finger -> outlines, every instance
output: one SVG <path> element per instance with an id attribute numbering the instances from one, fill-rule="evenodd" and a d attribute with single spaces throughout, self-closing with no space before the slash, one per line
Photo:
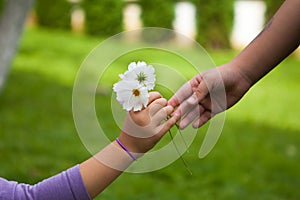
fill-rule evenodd
<path id="1" fill-rule="evenodd" d="M 199 117 L 204 110 L 205 110 L 202 105 L 198 104 L 198 106 L 197 106 L 192 110 L 188 113 L 186 114 L 188 115 L 184 116 L 179 125 L 180 129 L 184 129 L 185 128 L 197 118 L 199 118 Z"/>
<path id="2" fill-rule="evenodd" d="M 203 114 L 201 114 L 199 118 L 193 123 L 193 128 L 198 128 L 205 124 L 208 120 L 210 120 L 213 116 L 211 112 L 206 110 Z"/>
<path id="3" fill-rule="evenodd" d="M 155 100 L 149 105 L 149 109 L 150 117 L 154 115 L 165 106 L 167 105 L 167 100 L 164 98 L 160 98 Z"/>
<path id="4" fill-rule="evenodd" d="M 149 95 L 149 100 L 148 105 L 149 105 L 154 101 L 157 99 L 162 98 L 162 95 L 158 92 L 150 92 Z"/>
<path id="5" fill-rule="evenodd" d="M 194 92 L 192 96 L 188 99 L 187 100 L 188 103 L 192 105 L 196 105 L 197 104 L 201 101 L 207 96 L 209 92 L 205 82 L 203 81 L 201 81 L 197 88 Z"/>
<path id="6" fill-rule="evenodd" d="M 158 129 L 159 130 L 157 134 L 158 137 L 160 138 L 164 136 L 166 132 L 172 128 L 179 119 L 178 116 L 173 116 L 164 123 L 159 126 Z"/>
<path id="7" fill-rule="evenodd" d="M 195 104 L 190 104 L 189 102 L 185 101 L 183 102 L 179 105 L 179 107 L 174 111 L 175 112 L 171 114 L 173 115 L 177 115 L 181 117 L 190 112 L 191 110 L 196 109 L 196 108 L 198 105 L 199 104 L 193 105 Z"/>
<path id="8" fill-rule="evenodd" d="M 208 90 L 205 83 L 202 79 L 202 78 L 201 74 L 199 74 L 190 81 L 191 88 L 195 88 L 193 89 L 193 93 L 184 101 L 181 104 L 178 108 L 172 115 L 177 115 L 182 116 L 189 112 L 192 109 L 202 100 L 208 95 Z"/>
<path id="9" fill-rule="evenodd" d="M 211 97 L 212 96 L 208 95 L 206 97 L 201 100 L 199 104 L 203 106 L 201 107 L 204 107 L 206 111 L 207 110 L 211 111 Z"/>
<path id="10" fill-rule="evenodd" d="M 181 103 L 187 98 L 191 95 L 192 95 L 193 92 L 190 82 L 188 82 L 186 83 L 180 87 L 180 89 L 172 96 L 168 102 L 168 105 L 170 105 L 175 108 L 177 106 Z"/>
<path id="11" fill-rule="evenodd" d="M 161 109 L 154 115 L 152 119 L 154 124 L 155 126 L 156 124 L 156 126 L 161 124 L 162 121 L 166 119 L 166 117 L 172 113 L 174 109 L 172 106 L 167 106 Z"/>

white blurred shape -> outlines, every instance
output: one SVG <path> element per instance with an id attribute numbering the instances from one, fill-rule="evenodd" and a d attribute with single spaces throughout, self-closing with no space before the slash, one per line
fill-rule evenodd
<path id="1" fill-rule="evenodd" d="M 239 49 L 244 47 L 256 37 L 263 28 L 264 24 L 264 16 L 266 8 L 265 2 L 261 1 L 247 1 L 239 0 L 235 2 L 234 7 L 234 24 L 232 34 L 232 46 Z"/>
<path id="2" fill-rule="evenodd" d="M 174 30 L 190 38 L 194 39 L 196 35 L 196 9 L 194 5 L 192 3 L 188 2 L 177 2 L 175 6 L 175 19 L 173 24 L 174 28 Z"/>
<path id="3" fill-rule="evenodd" d="M 126 31 L 133 30 L 137 29 L 142 27 L 142 23 L 140 17 L 141 13 L 141 9 L 139 5 L 134 3 L 128 3 L 124 9 L 123 13 L 124 19 L 124 27 Z"/>
<path id="4" fill-rule="evenodd" d="M 76 7 L 76 8 L 72 10 L 71 17 L 71 26 L 73 31 L 76 32 L 83 32 L 84 28 L 84 22 L 85 18 L 83 9 L 79 7 Z"/>

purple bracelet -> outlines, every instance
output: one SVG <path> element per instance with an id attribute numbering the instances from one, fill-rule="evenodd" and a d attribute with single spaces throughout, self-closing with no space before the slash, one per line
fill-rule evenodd
<path id="1" fill-rule="evenodd" d="M 131 158 L 135 161 L 138 159 L 123 145 L 119 139 L 120 138 L 116 138 L 117 143 L 122 147 L 122 149 L 126 151 Z"/>

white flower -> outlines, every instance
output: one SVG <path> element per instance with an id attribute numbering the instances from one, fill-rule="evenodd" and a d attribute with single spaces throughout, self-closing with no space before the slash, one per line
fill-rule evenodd
<path id="1" fill-rule="evenodd" d="M 125 110 L 129 111 L 133 109 L 134 111 L 138 111 L 147 106 L 148 102 L 148 96 L 149 98 L 148 90 L 145 86 L 141 85 L 138 80 L 129 80 L 123 79 L 117 83 L 114 84 L 113 88 L 117 95 L 117 99 L 122 105 Z"/>
<path id="2" fill-rule="evenodd" d="M 120 77 L 125 80 L 137 80 L 139 83 L 140 84 L 145 86 L 148 90 L 152 90 L 154 88 L 155 84 L 155 79 L 156 81 L 155 75 L 155 71 L 152 65 L 148 65 L 144 62 L 139 62 L 132 62 L 128 65 L 128 69 L 123 76 L 121 75 Z"/>
<path id="3" fill-rule="evenodd" d="M 138 111 L 147 106 L 149 97 L 148 90 L 154 89 L 155 83 L 155 70 L 151 65 L 147 65 L 143 60 L 138 62 L 131 62 L 128 66 L 128 70 L 123 74 L 118 75 L 122 80 L 114 84 L 113 88 L 117 95 L 117 99 L 122 105 L 125 110 L 129 111 L 133 109 L 134 111 Z"/>

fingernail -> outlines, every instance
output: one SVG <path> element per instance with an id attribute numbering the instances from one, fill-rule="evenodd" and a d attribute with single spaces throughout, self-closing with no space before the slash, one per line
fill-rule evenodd
<path id="1" fill-rule="evenodd" d="M 179 125 L 180 130 L 182 130 L 186 127 L 186 123 L 182 123 L 182 121 Z"/>
<path id="2" fill-rule="evenodd" d="M 172 106 L 166 106 L 165 109 L 169 109 L 171 113 L 174 109 Z"/>
<path id="3" fill-rule="evenodd" d="M 188 103 L 193 104 L 197 104 L 198 103 L 196 98 L 193 96 L 191 96 L 187 101 Z"/>
<path id="4" fill-rule="evenodd" d="M 202 125 L 201 122 L 196 122 L 198 123 L 193 123 L 192 127 L 195 129 L 197 129 Z"/>

